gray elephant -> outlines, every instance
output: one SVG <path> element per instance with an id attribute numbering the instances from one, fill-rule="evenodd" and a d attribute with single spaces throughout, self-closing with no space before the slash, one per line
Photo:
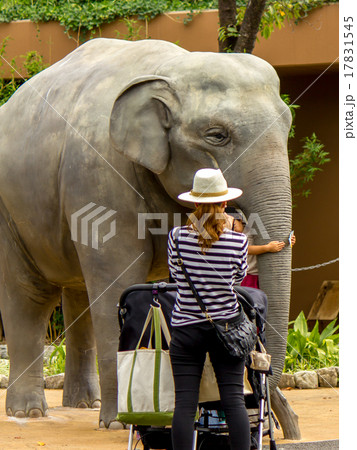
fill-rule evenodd
<path id="1" fill-rule="evenodd" d="M 123 289 L 133 284 L 167 277 L 166 233 L 159 233 L 161 213 L 168 213 L 168 229 L 172 228 L 178 212 L 185 215 L 187 206 L 178 203 L 177 194 L 189 190 L 195 172 L 202 167 L 221 168 L 230 186 L 244 189 L 238 204 L 248 218 L 251 212 L 258 215 L 271 239 L 286 241 L 291 227 L 291 207 L 287 141 L 291 120 L 289 110 L 279 97 L 279 80 L 273 68 L 266 62 L 249 54 L 191 53 L 170 43 L 152 40 L 134 42 L 106 39 L 95 39 L 85 44 L 23 85 L 0 110 L 0 169 L 1 285 L 0 305 L 11 364 L 6 406 L 8 415 L 38 417 L 46 414 L 47 407 L 43 389 L 42 354 L 48 320 L 54 307 L 62 296 L 66 332 L 67 354 L 63 406 L 96 406 L 101 398 L 100 425 L 108 427 L 115 419 L 117 394 L 116 355 L 118 342 L 117 301 Z M 260 284 L 269 297 L 268 334 L 268 349 L 273 355 L 274 377 L 270 384 L 276 386 L 283 368 L 289 306 L 291 257 L 290 249 L 286 248 L 278 254 L 261 256 L 259 260 Z M 258 233 L 255 244 L 266 242 Z M 96 353 L 98 357 L 100 388 L 96 368 Z"/>

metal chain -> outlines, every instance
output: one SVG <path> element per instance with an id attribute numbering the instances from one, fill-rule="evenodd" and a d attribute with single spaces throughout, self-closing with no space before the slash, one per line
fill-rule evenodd
<path id="1" fill-rule="evenodd" d="M 296 271 L 302 271 L 314 269 L 322 267 L 336 262 L 339 261 L 339 258 L 336 258 L 336 259 L 323 263 L 312 266 L 307 267 L 297 268 L 291 269 L 292 272 Z"/>

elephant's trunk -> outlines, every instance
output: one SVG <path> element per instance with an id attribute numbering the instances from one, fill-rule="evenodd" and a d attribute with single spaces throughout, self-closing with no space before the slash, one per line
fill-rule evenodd
<path id="1" fill-rule="evenodd" d="M 255 167 L 248 175 L 244 187 L 244 194 L 240 203 L 248 219 L 248 225 L 251 225 L 254 238 L 254 245 L 261 245 L 273 241 L 283 241 L 287 244 L 279 253 L 266 253 L 258 256 L 259 287 L 266 293 L 268 300 L 268 311 L 266 331 L 267 341 L 267 350 L 272 356 L 273 375 L 270 380 L 270 385 L 274 390 L 279 382 L 284 365 L 286 350 L 287 329 L 289 316 L 291 277 L 291 250 L 288 239 L 291 228 L 291 193 L 289 167 L 286 152 L 280 152 L 281 158 L 277 161 L 277 154 L 268 161 L 264 161 L 270 166 L 263 169 Z"/>
<path id="2" fill-rule="evenodd" d="M 290 295 L 291 275 L 291 252 L 290 248 L 286 248 L 279 253 L 268 253 L 260 256 L 258 260 L 259 278 L 259 286 L 268 295 L 268 312 L 266 329 L 267 341 L 267 350 L 272 356 L 273 377 L 270 382 L 271 387 L 275 388 L 279 382 L 284 365 L 286 350 L 287 327 L 289 318 Z"/>

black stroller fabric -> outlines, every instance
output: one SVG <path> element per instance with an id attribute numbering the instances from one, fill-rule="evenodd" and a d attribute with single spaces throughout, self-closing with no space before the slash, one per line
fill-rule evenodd
<path id="1" fill-rule="evenodd" d="M 125 291 L 121 297 L 121 302 L 119 310 L 119 324 L 121 332 L 119 342 L 119 351 L 130 350 L 135 350 L 141 330 L 142 329 L 150 307 L 154 302 L 155 297 L 161 305 L 165 318 L 170 330 L 171 311 L 173 309 L 176 297 L 176 285 L 172 284 L 166 284 L 165 290 L 159 288 L 159 285 L 154 284 L 152 285 L 144 284 L 146 285 L 135 285 Z M 148 343 L 150 331 L 149 328 L 144 335 L 143 342 L 144 347 Z M 166 341 L 164 338 L 162 344 L 163 349 L 167 349 Z"/>

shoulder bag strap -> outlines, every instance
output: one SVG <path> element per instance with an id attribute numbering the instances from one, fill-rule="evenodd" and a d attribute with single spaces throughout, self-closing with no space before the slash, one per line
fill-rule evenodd
<path id="1" fill-rule="evenodd" d="M 181 268 L 186 280 L 192 291 L 196 300 L 207 319 L 213 324 L 213 320 L 209 314 L 207 309 L 199 295 L 187 271 L 182 258 L 181 251 L 180 253 L 178 238 L 179 230 L 178 228 L 177 232 L 174 237 L 174 241 L 177 253 L 178 258 L 177 263 Z"/>

